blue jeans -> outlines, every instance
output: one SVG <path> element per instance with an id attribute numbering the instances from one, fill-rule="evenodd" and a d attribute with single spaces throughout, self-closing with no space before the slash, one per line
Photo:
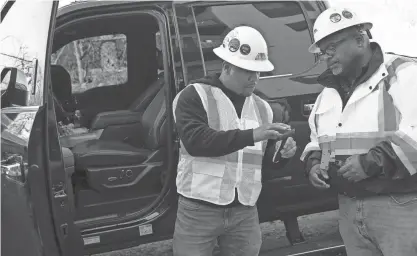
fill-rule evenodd
<path id="1" fill-rule="evenodd" d="M 412 194 L 385 196 L 379 196 L 362 199 L 355 199 L 339 195 L 339 214 L 340 212 L 339 226 L 340 232 L 344 242 L 348 256 L 413 256 L 417 255 L 417 193 Z"/>
<path id="2" fill-rule="evenodd" d="M 211 256 L 216 243 L 219 245 L 221 254 L 226 256 L 255 256 L 259 254 L 261 243 L 261 232 L 259 222 L 258 214 L 256 206 L 252 207 L 240 205 L 228 208 L 217 207 L 199 203 L 180 196 L 178 203 L 178 209 L 173 240 L 173 248 L 174 256 Z"/>

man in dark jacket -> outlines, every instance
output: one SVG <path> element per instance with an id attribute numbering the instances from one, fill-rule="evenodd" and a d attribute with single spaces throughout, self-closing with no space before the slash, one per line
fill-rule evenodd
<path id="1" fill-rule="evenodd" d="M 284 133 L 291 134 L 291 129 L 287 124 L 273 123 L 273 112 L 268 103 L 252 93 L 259 79 L 259 72 L 270 71 L 274 67 L 268 60 L 266 41 L 259 32 L 249 27 L 237 27 L 228 34 L 220 47 L 213 51 L 224 61 L 221 75 L 209 76 L 194 82 L 179 93 L 172 104 L 178 133 L 181 140 L 180 157 L 177 178 L 177 190 L 180 195 L 173 242 L 174 255 L 183 256 L 211 256 L 217 240 L 223 255 L 258 256 L 261 244 L 261 233 L 256 205 L 261 189 L 262 178 L 261 171 L 263 161 L 274 161 L 282 164 L 296 153 L 296 144 L 290 136 L 285 143 L 281 143 Z"/>

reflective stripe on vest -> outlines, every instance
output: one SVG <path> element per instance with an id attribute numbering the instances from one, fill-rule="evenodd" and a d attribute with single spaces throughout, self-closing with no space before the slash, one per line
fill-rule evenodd
<path id="1" fill-rule="evenodd" d="M 208 122 L 210 127 L 216 130 L 221 130 L 220 115 L 217 103 L 210 86 L 201 84 L 205 92 L 206 97 L 207 101 L 208 114 Z M 249 149 L 245 148 L 243 151 L 242 163 L 245 164 L 262 166 L 263 153 L 267 143 L 265 140 L 262 144 L 262 151 Z M 258 96 L 254 95 L 253 94 L 252 98 L 255 104 L 255 111 L 257 118 L 261 123 L 261 125 L 264 123 L 268 123 L 268 120 L 266 107 L 262 101 Z M 229 155 L 226 159 L 217 159 L 220 161 L 225 161 L 238 162 L 238 153 L 234 152 Z M 201 90 L 199 93 L 201 97 Z M 199 91 L 198 87 L 196 91 Z"/>
<path id="2" fill-rule="evenodd" d="M 205 92 L 207 103 L 207 109 L 208 123 L 210 127 L 216 130 L 221 130 L 220 115 L 217 103 L 210 86 L 206 85 L 202 85 Z M 262 144 L 262 151 L 255 150 L 249 149 L 244 149 L 243 151 L 242 164 L 258 165 L 262 165 L 263 153 L 266 147 L 267 142 L 265 140 Z M 255 112 L 259 121 L 260 119 L 261 125 L 268 122 L 268 120 L 266 107 L 262 101 L 258 96 L 254 95 L 252 96 L 255 103 Z M 210 161 L 223 161 L 238 162 L 238 152 L 233 152 L 226 157 L 210 158 Z M 196 89 L 199 94 L 204 97 L 197 87 Z M 207 160 L 207 158 L 204 159 Z"/>
<path id="3" fill-rule="evenodd" d="M 273 122 L 271 121 L 273 120 L 269 120 L 268 115 L 268 111 L 262 99 L 256 95 L 254 93 L 253 96 L 252 96 L 256 104 L 257 108 L 255 108 L 256 113 L 259 121 L 260 119 L 262 123 L 259 125 L 261 125 Z M 265 152 L 267 144 L 267 141 L 263 141 L 262 144 L 262 148 L 263 152 Z"/>
<path id="4" fill-rule="evenodd" d="M 369 149 L 375 146 L 382 141 L 390 141 L 397 155 L 412 176 L 417 173 L 417 142 L 404 132 L 399 130 L 400 114 L 395 107 L 391 97 L 388 92 L 390 85 L 396 82 L 396 74 L 399 68 L 408 61 L 401 58 L 397 58 L 387 67 L 388 75 L 383 82 L 378 84 L 383 87 L 379 89 L 378 112 L 378 132 L 348 133 L 339 133 L 334 136 L 322 136 L 318 138 L 320 148 L 327 152 L 328 149 L 334 156 L 360 154 L 368 153 Z"/>
<path id="5" fill-rule="evenodd" d="M 417 142 L 403 131 L 398 130 L 398 125 L 400 120 L 400 116 L 398 115 L 398 111 L 395 111 L 397 114 L 395 129 L 394 128 L 395 133 L 391 136 L 389 136 L 392 145 L 395 152 L 408 171 L 412 175 L 417 173 Z M 385 83 L 389 85 L 397 82 L 397 75 L 398 71 L 404 68 L 413 63 L 417 63 L 415 59 L 404 57 L 398 57 L 387 67 L 388 75 L 389 80 Z M 385 117 L 389 116 L 393 117 L 396 116 L 392 114 L 392 109 L 386 112 Z M 385 129 L 389 131 L 389 124 L 386 124 Z M 387 122 L 392 122 L 391 118 Z"/>
<path id="6" fill-rule="evenodd" d="M 240 202 L 245 205 L 255 205 L 260 193 L 262 187 L 261 180 L 261 172 L 263 156 L 266 143 L 258 143 L 251 147 L 246 147 L 243 149 L 224 156 L 216 157 L 192 157 L 186 150 L 181 140 L 181 144 L 177 178 L 176 180 L 178 192 L 187 197 L 203 200 L 220 205 L 225 205 L 232 202 L 235 197 L 235 188 L 237 188 Z M 235 129 L 248 129 L 261 124 L 268 123 L 272 116 L 268 117 L 272 111 L 267 109 L 268 105 L 262 100 L 254 95 L 247 98 L 243 107 L 242 112 L 241 119 L 238 118 L 236 111 L 232 103 L 222 91 L 218 88 L 203 84 L 194 84 L 193 86 L 199 95 L 207 115 L 208 123 L 209 127 L 217 131 Z M 174 112 L 175 114 L 176 101 L 174 99 Z"/>

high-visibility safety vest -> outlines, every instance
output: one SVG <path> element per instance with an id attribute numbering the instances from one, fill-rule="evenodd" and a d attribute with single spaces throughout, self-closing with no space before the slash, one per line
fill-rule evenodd
<path id="1" fill-rule="evenodd" d="M 266 141 L 262 142 L 258 142 L 254 145 L 221 157 L 194 157 L 189 154 L 181 141 L 179 165 L 178 163 L 176 184 L 178 193 L 186 197 L 206 201 L 218 205 L 226 205 L 232 202 L 235 198 L 235 189 L 237 188 L 239 201 L 244 205 L 253 206 L 256 202 L 262 189 L 261 176 L 262 161 L 266 146 Z M 258 127 L 263 124 L 272 123 L 273 113 L 271 108 L 268 103 L 257 96 L 253 94 L 245 99 L 240 119 L 239 119 L 234 106 L 229 98 L 225 95 L 221 89 L 205 84 L 197 83 L 188 86 L 194 86 L 200 97 L 208 117 L 208 124 L 210 128 L 219 131 L 224 131 L 236 129 L 253 129 Z M 175 98 L 173 103 L 174 119 L 177 101 L 181 91 Z"/>
<path id="2" fill-rule="evenodd" d="M 305 149 L 301 156 L 302 161 L 306 156 L 311 150 L 322 150 L 322 158 L 321 167 L 327 169 L 329 162 L 334 162 L 337 156 L 342 156 L 367 153 L 373 147 L 382 141 L 390 142 L 395 152 L 406 168 L 410 175 L 416 174 L 417 169 L 417 62 L 413 59 L 389 54 L 385 54 L 383 63 L 370 79 L 359 85 L 352 94 L 344 109 L 342 105 L 342 99 L 335 88 L 325 88 L 318 97 L 309 119 L 309 123 L 311 130 L 311 142 L 307 144 Z"/>

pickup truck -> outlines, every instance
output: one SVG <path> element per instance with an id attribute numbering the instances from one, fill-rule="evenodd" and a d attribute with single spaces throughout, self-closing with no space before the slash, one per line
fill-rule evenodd
<path id="1" fill-rule="evenodd" d="M 319 56 L 311 54 L 306 50 L 312 41 L 312 28 L 316 17 L 328 7 L 327 1 L 79 1 L 63 6 L 56 1 L 8 1 L 1 10 L 0 41 L 0 64 L 2 84 L 1 135 L 1 203 L 2 255 L 30 255 L 34 256 L 81 255 L 105 252 L 172 238 L 176 216 L 177 200 L 175 181 L 179 147 L 172 114 L 172 101 L 177 93 L 194 79 L 221 71 L 221 62 L 211 50 L 220 45 L 224 36 L 237 25 L 248 25 L 260 30 L 268 43 L 270 59 L 275 67 L 274 71 L 262 74 L 255 93 L 270 103 L 276 117 L 280 116 L 295 129 L 294 138 L 299 146 L 296 155 L 283 167 L 263 166 L 263 189 L 257 205 L 261 222 L 282 220 L 285 224 L 288 239 L 292 245 L 305 241 L 296 221 L 298 216 L 338 209 L 336 194 L 315 190 L 307 181 L 300 155 L 309 140 L 310 132 L 307 120 L 316 99 L 323 88 L 315 80 L 326 68 L 319 60 Z"/>

